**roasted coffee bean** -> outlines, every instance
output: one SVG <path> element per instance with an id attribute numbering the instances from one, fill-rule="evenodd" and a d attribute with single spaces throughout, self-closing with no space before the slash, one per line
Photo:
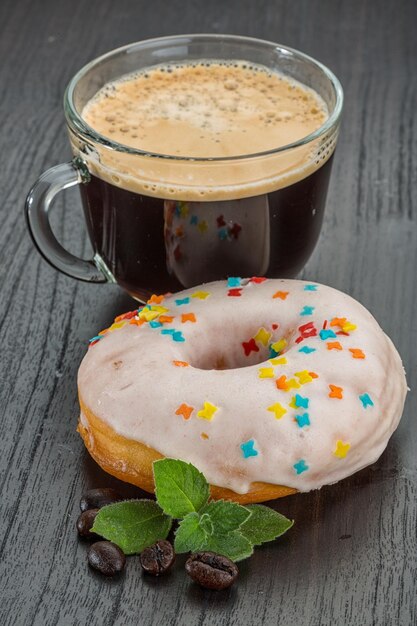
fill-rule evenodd
<path id="1" fill-rule="evenodd" d="M 81 537 L 89 539 L 98 538 L 98 534 L 90 532 L 91 529 L 94 523 L 95 518 L 100 509 L 94 508 L 82 512 L 78 518 L 76 524 L 76 526 L 78 533 Z"/>
<path id="2" fill-rule="evenodd" d="M 235 581 L 238 575 L 238 568 L 231 560 L 224 556 L 208 551 L 195 553 L 190 556 L 186 562 L 185 567 L 187 574 L 197 583 L 201 586 L 209 589 L 220 590 L 230 587 Z"/>
<path id="3" fill-rule="evenodd" d="M 166 573 L 172 566 L 175 560 L 175 552 L 171 543 L 165 540 L 161 540 L 141 552 L 140 557 L 140 562 L 143 569 L 146 573 L 156 576 L 159 576 Z"/>
<path id="4" fill-rule="evenodd" d="M 104 575 L 108 576 L 112 576 L 119 573 L 124 569 L 126 561 L 125 555 L 117 545 L 108 541 L 98 541 L 91 545 L 87 554 L 88 561 L 91 567 L 97 570 Z"/>
<path id="5" fill-rule="evenodd" d="M 98 508 L 99 509 L 104 506 L 110 504 L 120 501 L 123 499 L 121 495 L 112 488 L 100 488 L 96 489 L 92 489 L 84 493 L 80 501 L 80 505 L 81 511 Z"/>

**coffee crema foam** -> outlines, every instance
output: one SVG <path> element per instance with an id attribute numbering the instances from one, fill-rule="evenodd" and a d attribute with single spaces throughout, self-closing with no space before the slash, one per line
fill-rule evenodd
<path id="1" fill-rule="evenodd" d="M 156 66 L 125 76 L 104 86 L 83 108 L 82 117 L 95 131 L 117 143 L 149 153 L 167 155 L 175 158 L 166 159 L 115 151 L 96 144 L 93 151 L 86 159 L 92 173 L 112 183 L 135 192 L 172 199 L 209 200 L 245 197 L 265 193 L 291 184 L 307 176 L 323 165 L 334 149 L 335 132 L 325 145 L 321 139 L 284 152 L 245 159 L 241 157 L 276 149 L 298 141 L 321 127 L 329 115 L 326 105 L 316 92 L 296 81 L 262 66 L 243 61 L 233 62 L 204 61 L 192 64 L 169 64 Z M 72 136 L 75 153 L 81 148 Z M 209 161 L 214 158 L 229 158 L 226 162 Z M 205 159 L 201 161 L 185 161 L 180 158 Z"/>

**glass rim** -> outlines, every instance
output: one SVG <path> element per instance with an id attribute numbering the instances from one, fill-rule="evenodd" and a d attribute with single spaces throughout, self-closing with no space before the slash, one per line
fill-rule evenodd
<path id="1" fill-rule="evenodd" d="M 316 140 L 334 127 L 339 121 L 343 106 L 343 89 L 340 82 L 334 73 L 326 66 L 312 57 L 296 49 L 267 40 L 244 36 L 224 34 L 198 33 L 194 34 L 177 35 L 146 39 L 121 46 L 99 56 L 82 67 L 72 78 L 68 84 L 64 94 L 64 110 L 68 126 L 76 134 L 80 133 L 87 139 L 100 144 L 111 150 L 135 156 L 177 161 L 198 162 L 216 162 L 237 161 L 270 156 L 292 150 L 306 145 Z M 328 118 L 319 128 L 294 142 L 264 151 L 225 157 L 195 157 L 171 155 L 147 151 L 132 147 L 112 140 L 88 125 L 77 110 L 74 103 L 74 91 L 79 81 L 91 70 L 110 57 L 135 51 L 139 48 L 154 45 L 171 43 L 175 41 L 179 43 L 197 39 L 220 40 L 226 40 L 237 43 L 244 42 L 290 53 L 299 59 L 315 66 L 329 79 L 335 94 L 336 100 L 334 108 Z"/>

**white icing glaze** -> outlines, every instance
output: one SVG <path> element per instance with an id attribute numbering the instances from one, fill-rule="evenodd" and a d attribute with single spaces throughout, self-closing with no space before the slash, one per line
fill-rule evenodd
<path id="1" fill-rule="evenodd" d="M 401 416 L 407 388 L 401 360 L 394 346 L 370 313 L 351 297 L 327 286 L 300 281 L 269 279 L 261 283 L 242 281 L 241 296 L 228 296 L 229 288 L 225 281 L 211 283 L 167 297 L 160 305 L 170 310 L 161 314 L 175 316 L 174 322 L 153 328 L 148 323 L 138 326 L 126 321 L 123 327 L 111 331 L 90 348 L 79 369 L 78 383 L 80 396 L 89 409 L 122 436 L 145 443 L 167 457 L 180 458 L 196 465 L 212 484 L 246 493 L 252 482 L 261 481 L 308 491 L 339 480 L 376 461 L 383 451 Z M 245 356 L 242 342 L 248 342 L 262 327 L 272 334 L 268 344 L 284 337 L 289 342 L 284 350 L 287 363 L 273 366 L 268 360 L 269 348 L 257 340 L 258 351 Z M 342 327 L 330 325 L 332 318 L 345 318 L 358 328 L 324 340 L 318 335 L 296 342 L 300 326 L 312 322 L 319 332 L 327 319 L 327 329 L 339 333 Z M 295 389 L 278 389 L 275 381 L 283 375 L 299 380 L 294 374 L 305 370 L 316 373 L 317 377 Z M 218 408 L 210 421 L 197 415 L 206 400 Z M 253 439 L 258 455 L 245 458 L 240 444 Z M 344 459 L 334 455 L 338 441 L 351 445 Z M 308 399 L 308 408 L 288 406 L 296 394 Z M 194 408 L 189 420 L 175 413 L 182 403 Z M 267 408 L 279 402 L 288 411 L 279 419 Z M 329 384 L 343 388 L 342 399 L 329 397 Z M 161 329 L 180 330 L 185 341 L 179 343 Z M 274 378 L 259 378 L 260 367 L 273 367 Z M 294 416 L 307 414 L 311 425 L 299 426 Z M 181 314 L 195 313 L 196 322 L 181 322 Z M 302 459 L 309 468 L 298 475 L 294 467 Z M 365 407 L 359 396 L 367 393 L 374 404 Z M 362 350 L 366 358 L 354 358 L 349 348 Z M 342 349 L 328 349 L 328 342 L 340 342 Z M 173 360 L 189 362 L 188 368 L 175 366 Z M 201 291 L 210 293 L 204 300 L 192 295 Z M 284 299 L 273 297 L 277 291 L 289 293 Z M 300 315 L 304 307 L 315 307 L 309 314 Z M 190 302 L 178 305 L 174 302 L 188 297 Z M 299 352 L 304 347 L 315 348 L 312 353 Z M 210 369 L 221 366 L 231 369 Z"/>

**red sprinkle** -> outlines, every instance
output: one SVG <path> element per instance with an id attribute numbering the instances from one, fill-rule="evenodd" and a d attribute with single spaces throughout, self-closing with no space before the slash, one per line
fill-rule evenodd
<path id="1" fill-rule="evenodd" d="M 218 228 L 220 228 L 226 225 L 226 223 L 223 215 L 221 215 L 216 218 Z"/>
<path id="2" fill-rule="evenodd" d="M 252 277 L 250 280 L 250 282 L 252 282 L 256 284 L 260 284 L 267 280 L 267 278 L 265 277 Z"/>
<path id="3" fill-rule="evenodd" d="M 238 297 L 242 295 L 241 293 L 242 289 L 243 288 L 234 288 L 229 290 L 227 295 L 229 296 L 233 296 Z"/>
<path id="4" fill-rule="evenodd" d="M 272 323 L 272 328 L 273 330 L 277 330 L 279 328 L 279 324 L 274 323 L 273 325 Z"/>
<path id="5" fill-rule="evenodd" d="M 256 343 L 254 338 L 251 338 L 249 342 L 242 342 L 242 344 L 245 354 L 245 356 L 249 356 L 252 352 L 259 352 L 259 348 Z"/>

